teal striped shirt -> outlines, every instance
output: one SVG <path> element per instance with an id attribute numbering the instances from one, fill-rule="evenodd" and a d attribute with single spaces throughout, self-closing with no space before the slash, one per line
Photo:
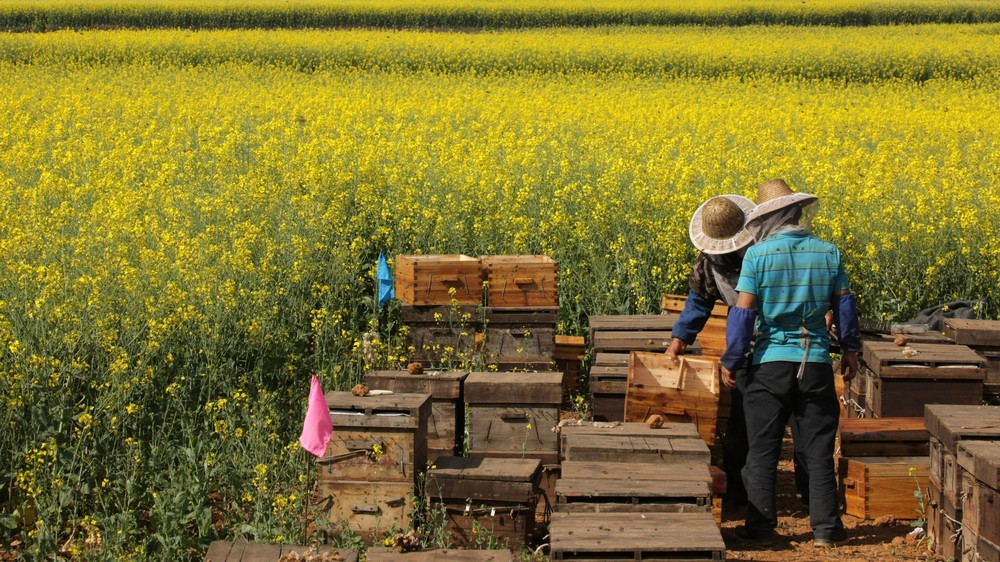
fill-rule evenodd
<path id="1" fill-rule="evenodd" d="M 831 363 L 829 348 L 830 340 L 825 320 L 834 293 L 849 289 L 848 280 L 838 248 L 834 245 L 802 232 L 786 232 L 773 235 L 747 249 L 736 291 L 756 295 L 758 316 L 753 364 L 780 361 L 800 362 L 803 358 L 805 331 L 811 336 L 807 362 Z"/>

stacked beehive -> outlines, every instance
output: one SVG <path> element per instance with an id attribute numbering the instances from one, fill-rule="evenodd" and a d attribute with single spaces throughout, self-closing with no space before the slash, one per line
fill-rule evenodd
<path id="1" fill-rule="evenodd" d="M 709 466 L 709 450 L 692 423 L 668 423 L 656 428 L 638 423 L 567 426 L 561 428 L 562 477 L 555 483 L 556 505 L 549 528 L 553 560 L 582 559 L 627 559 L 644 560 L 669 555 L 672 559 L 697 560 L 724 560 L 725 546 L 713 515 L 713 497 L 724 493 L 724 476 L 714 476 Z"/>
<path id="2" fill-rule="evenodd" d="M 389 531 L 409 528 L 414 507 L 415 487 L 427 465 L 427 424 L 431 411 L 431 397 L 426 394 L 400 394 L 356 396 L 350 392 L 328 392 L 325 396 L 335 430 L 324 456 L 318 460 L 319 468 L 317 497 L 331 524 L 335 526 L 344 523 L 366 541 L 373 542 L 383 538 Z"/>
<path id="3" fill-rule="evenodd" d="M 929 435 L 922 417 L 895 417 L 891 418 L 856 418 L 842 419 L 840 423 L 838 473 L 841 502 L 847 514 L 864 519 L 874 519 L 885 516 L 903 520 L 919 518 L 918 505 L 914 498 L 914 490 L 927 488 L 930 468 L 929 453 Z"/>
<path id="4" fill-rule="evenodd" d="M 483 363 L 501 370 L 549 370 L 554 367 L 555 335 L 559 313 L 557 263 L 549 257 L 540 255 L 490 255 L 478 257 L 459 255 L 401 255 L 396 257 L 396 295 L 402 304 L 402 317 L 409 330 L 407 345 L 412 359 L 433 368 L 472 363 L 473 355 Z"/>
<path id="5" fill-rule="evenodd" d="M 1000 560 L 1000 512 L 997 508 L 998 491 L 1000 482 L 1000 406 L 972 406 L 935 404 L 926 406 L 924 420 L 930 435 L 930 482 L 927 503 L 927 518 L 928 528 L 938 552 L 944 557 L 963 561 Z"/>
<path id="6" fill-rule="evenodd" d="M 663 352 L 669 347 L 671 339 L 671 329 L 677 318 L 676 314 L 656 315 L 597 315 L 589 317 L 589 340 L 593 359 L 589 373 L 589 386 L 593 418 L 597 421 L 624 421 L 626 392 L 628 384 L 628 364 L 630 351 L 650 351 Z"/>

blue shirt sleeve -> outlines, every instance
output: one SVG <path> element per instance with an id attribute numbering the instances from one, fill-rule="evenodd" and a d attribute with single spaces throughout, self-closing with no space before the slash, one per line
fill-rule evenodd
<path id="1" fill-rule="evenodd" d="M 698 334 L 703 329 L 713 310 L 715 303 L 700 296 L 695 291 L 690 290 L 683 310 L 672 328 L 672 337 L 681 339 L 689 345 L 693 344 Z"/>
<path id="2" fill-rule="evenodd" d="M 754 247 L 750 247 L 746 252 L 744 256 L 739 279 L 736 288 L 736 292 L 741 292 L 758 295 L 754 255 L 755 257 Z"/>

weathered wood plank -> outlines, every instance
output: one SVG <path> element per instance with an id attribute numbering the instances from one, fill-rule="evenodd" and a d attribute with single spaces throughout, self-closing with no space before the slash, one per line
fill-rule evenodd
<path id="1" fill-rule="evenodd" d="M 923 417 L 887 417 L 878 418 L 842 419 L 840 423 L 840 454 L 844 457 L 891 456 L 928 455 L 928 440 L 930 435 L 925 426 Z"/>
<path id="2" fill-rule="evenodd" d="M 210 545 L 205 557 L 205 562 L 228 562 L 230 553 L 233 547 L 233 543 L 222 541 L 213 541 Z"/>
<path id="3" fill-rule="evenodd" d="M 554 513 L 549 527 L 551 551 L 553 560 L 572 560 L 576 559 L 597 560 L 611 559 L 656 560 L 724 560 L 725 546 L 718 528 L 710 513 L 621 513 L 612 518 L 600 513 Z"/>
<path id="4" fill-rule="evenodd" d="M 996 490 L 1000 490 L 1000 436 L 997 440 L 979 441 L 962 441 L 957 444 L 957 463 L 964 470 L 972 475 L 980 482 Z"/>
<path id="5" fill-rule="evenodd" d="M 617 330 L 670 330 L 679 317 L 679 314 L 653 314 L 651 315 L 593 315 L 589 317 L 588 322 L 591 331 L 602 330 L 612 331 Z"/>
<path id="6" fill-rule="evenodd" d="M 710 454 L 707 446 L 702 439 L 690 439 L 663 437 L 604 435 L 594 435 L 579 443 L 574 443 L 565 454 L 566 460 L 578 461 L 621 462 L 644 462 L 681 463 L 694 461 L 703 462 L 707 466 L 710 461 Z"/>
<path id="7" fill-rule="evenodd" d="M 401 553 L 393 549 L 381 547 L 375 547 L 367 549 L 367 562 L 434 562 L 440 560 L 446 560 L 452 562 L 514 562 L 513 552 L 506 550 L 475 550 L 439 549 L 416 552 Z"/>
<path id="8" fill-rule="evenodd" d="M 525 503 L 532 502 L 537 495 L 542 471 L 542 462 L 537 459 L 522 459 L 487 457 L 440 457 L 435 466 L 428 471 L 427 476 L 426 490 L 429 497 L 448 500 L 464 500 L 493 502 L 500 501 Z"/>

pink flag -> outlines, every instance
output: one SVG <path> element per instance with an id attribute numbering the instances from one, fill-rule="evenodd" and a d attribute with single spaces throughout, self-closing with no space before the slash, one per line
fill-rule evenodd
<path id="1" fill-rule="evenodd" d="M 317 457 L 322 457 L 325 453 L 333 431 L 332 421 L 322 388 L 317 376 L 312 376 L 308 408 L 304 421 L 302 433 L 299 440 L 302 447 Z"/>

